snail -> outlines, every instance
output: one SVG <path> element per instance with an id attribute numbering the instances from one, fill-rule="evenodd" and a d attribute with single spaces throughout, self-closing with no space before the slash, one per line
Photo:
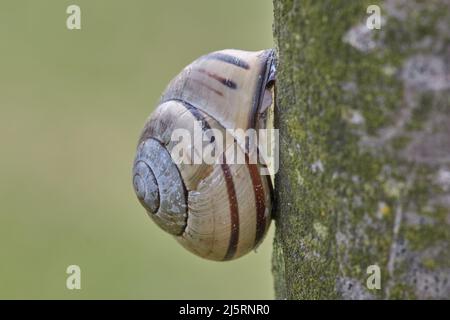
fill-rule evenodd
<path id="1" fill-rule="evenodd" d="M 133 184 L 137 197 L 155 223 L 165 231 L 174 236 L 177 241 L 188 250 L 201 257 L 218 261 L 231 260 L 243 256 L 261 243 L 271 223 L 272 199 L 272 181 L 270 175 L 261 175 L 261 169 L 267 165 L 262 161 L 249 161 L 255 157 L 255 149 L 250 150 L 247 139 L 242 139 L 232 133 L 232 129 L 263 129 L 267 127 L 272 104 L 275 72 L 275 57 L 272 49 L 255 52 L 228 49 L 204 55 L 189 65 L 169 83 L 156 109 L 146 122 L 139 140 L 133 167 Z M 214 163 L 175 161 L 172 152 L 177 143 L 173 138 L 173 133 L 180 128 L 195 134 L 195 123 L 199 124 L 200 134 L 207 137 L 202 139 L 202 149 L 205 144 L 216 145 L 223 143 L 223 150 L 213 155 Z M 234 163 L 237 154 L 246 160 L 242 163 Z M 187 153 L 190 159 L 195 152 Z"/>

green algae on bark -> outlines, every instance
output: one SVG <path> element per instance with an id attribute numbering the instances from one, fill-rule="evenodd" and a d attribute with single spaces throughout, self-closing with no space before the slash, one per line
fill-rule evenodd
<path id="1" fill-rule="evenodd" d="M 274 0 L 274 34 L 278 55 L 276 111 L 276 126 L 280 131 L 280 170 L 275 179 L 276 217 L 276 236 L 274 248 L 273 268 L 277 299 L 363 299 L 450 298 L 450 157 L 450 3 L 445 0 L 423 1 L 418 0 L 352 1 Z M 380 31 L 366 28 L 367 7 L 373 4 L 381 6 L 382 24 Z M 367 267 L 371 265 L 379 265 L 381 272 L 381 289 L 367 289 Z"/>

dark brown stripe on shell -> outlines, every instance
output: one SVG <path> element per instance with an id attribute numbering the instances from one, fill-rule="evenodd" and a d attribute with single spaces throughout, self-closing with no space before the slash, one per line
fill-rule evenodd
<path id="1" fill-rule="evenodd" d="M 231 64 L 246 70 L 250 69 L 250 65 L 246 62 L 239 58 L 234 56 L 218 52 L 217 52 L 205 56 L 206 59 L 210 59 L 219 60 L 226 63 Z"/>
<path id="2" fill-rule="evenodd" d="M 196 120 L 201 122 L 202 124 L 202 131 L 212 130 L 210 125 L 207 121 L 202 113 L 195 107 L 189 103 L 183 100 L 175 100 L 183 104 L 184 107 L 193 115 Z M 213 143 L 215 140 L 215 136 L 211 135 L 210 139 L 210 143 Z"/>
<path id="3" fill-rule="evenodd" d="M 223 155 L 223 162 L 221 166 L 225 179 L 228 196 L 229 207 L 230 211 L 230 238 L 228 248 L 223 260 L 229 260 L 233 258 L 237 250 L 239 239 L 239 218 L 238 205 L 236 191 L 234 185 L 230 168 L 226 162 L 225 152 Z"/>
<path id="4" fill-rule="evenodd" d="M 187 102 L 185 101 L 178 101 L 181 102 L 186 109 L 187 110 L 193 115 L 196 120 L 201 122 L 202 124 L 202 130 L 204 131 L 209 130 L 212 128 L 211 127 L 205 118 L 198 109 Z"/>
<path id="5" fill-rule="evenodd" d="M 229 79 L 227 79 L 214 73 L 208 71 L 202 68 L 199 68 L 198 71 L 199 72 L 204 74 L 216 80 L 222 84 L 226 86 L 231 89 L 236 89 L 237 87 L 236 83 Z"/>
<path id="6" fill-rule="evenodd" d="M 223 93 L 217 90 L 210 86 L 206 83 L 200 80 L 193 78 L 191 78 L 191 81 L 198 83 L 198 84 L 203 86 L 212 91 L 216 94 L 220 96 L 223 96 Z"/>
<path id="7" fill-rule="evenodd" d="M 266 225 L 265 210 L 266 210 L 264 189 L 260 174 L 259 173 L 259 169 L 257 165 L 249 163 L 249 157 L 247 153 L 245 155 L 245 159 L 249 172 L 252 182 L 253 189 L 255 198 L 256 218 L 256 229 L 254 246 L 257 246 L 262 239 L 265 233 Z"/>
<path id="8" fill-rule="evenodd" d="M 223 163 L 221 164 L 221 168 L 224 176 L 227 190 L 229 207 L 230 211 L 230 238 L 228 248 L 223 260 L 229 260 L 233 258 L 237 250 L 239 239 L 239 217 L 237 197 L 231 172 L 230 168 L 226 161 L 225 153 L 223 153 Z M 192 105 L 185 101 L 179 100 L 185 107 L 198 121 L 202 121 L 204 125 L 202 126 L 203 130 L 211 129 L 209 124 L 199 110 Z"/>

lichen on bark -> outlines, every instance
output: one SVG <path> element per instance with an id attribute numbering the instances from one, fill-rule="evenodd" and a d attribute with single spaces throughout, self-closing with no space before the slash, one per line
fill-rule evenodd
<path id="1" fill-rule="evenodd" d="M 274 0 L 274 34 L 278 55 L 276 106 L 276 125 L 280 132 L 280 169 L 275 179 L 276 217 L 276 232 L 274 250 L 275 287 L 277 298 L 300 299 L 335 299 L 450 298 L 450 26 L 450 2 L 446 0 L 422 1 L 417 0 L 353 1 Z M 381 6 L 382 28 L 371 30 L 366 27 L 367 7 L 373 4 Z M 367 267 L 371 265 L 379 265 L 381 272 L 381 290 L 367 288 Z"/>

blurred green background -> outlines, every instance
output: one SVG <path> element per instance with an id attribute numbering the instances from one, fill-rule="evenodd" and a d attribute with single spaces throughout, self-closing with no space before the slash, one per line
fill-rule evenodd
<path id="1" fill-rule="evenodd" d="M 272 0 L 183 1 L 113 0 L 0 0 L 0 298 L 50 298 L 73 299 L 82 298 L 209 299 L 274 298 L 270 263 L 273 229 L 258 251 L 233 262 L 210 262 L 191 255 L 152 223 L 136 199 L 131 184 L 131 168 L 138 136 L 146 118 L 150 114 L 167 83 L 186 65 L 202 54 L 225 48 L 256 50 L 272 47 Z M 80 5 L 82 14 L 82 30 L 69 31 L 66 27 L 66 7 L 71 4 Z M 66 267 L 71 264 L 78 264 L 82 269 L 81 290 L 66 290 Z"/>

